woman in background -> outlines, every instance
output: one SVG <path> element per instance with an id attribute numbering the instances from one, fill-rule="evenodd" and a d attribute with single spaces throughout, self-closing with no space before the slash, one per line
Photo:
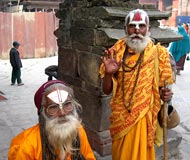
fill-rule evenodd
<path id="1" fill-rule="evenodd" d="M 169 51 L 173 56 L 176 62 L 177 75 L 180 75 L 180 71 L 185 69 L 184 68 L 184 67 L 186 56 L 189 53 L 190 49 L 190 43 L 188 33 L 187 35 L 186 31 L 183 26 L 179 26 L 178 29 L 178 33 L 182 35 L 183 37 L 183 39 L 175 42 L 172 42 L 171 46 L 169 50 Z"/>

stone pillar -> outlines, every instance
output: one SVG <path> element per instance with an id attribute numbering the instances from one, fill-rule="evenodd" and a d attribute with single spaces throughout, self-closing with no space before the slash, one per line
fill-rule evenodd
<path id="1" fill-rule="evenodd" d="M 102 37 L 101 32 L 97 27 L 102 21 L 94 15 L 100 16 L 107 13 L 101 13 L 105 10 L 94 8 L 84 8 L 80 2 L 81 1 L 66 1 L 60 5 L 60 11 L 56 15 L 60 20 L 59 25 L 59 29 L 55 31 L 55 35 L 57 36 L 58 40 L 57 40 L 59 48 L 58 53 L 58 79 L 62 80 L 72 85 L 75 93 L 75 96 L 83 106 L 83 110 L 81 114 L 84 125 L 88 135 L 89 140 L 93 149 L 102 156 L 109 155 L 111 152 L 111 140 L 109 130 L 109 119 L 110 111 L 109 104 L 110 96 L 104 96 L 101 90 L 101 84 L 99 76 L 99 67 L 101 63 L 100 56 L 108 45 L 114 44 L 108 42 L 105 40 L 106 36 Z"/>

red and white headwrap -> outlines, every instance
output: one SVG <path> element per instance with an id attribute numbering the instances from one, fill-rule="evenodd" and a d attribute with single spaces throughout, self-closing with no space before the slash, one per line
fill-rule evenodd
<path id="1" fill-rule="evenodd" d="M 126 28 L 129 24 L 133 24 L 137 25 L 142 24 L 146 24 L 147 27 L 149 27 L 149 19 L 148 15 L 144 10 L 140 9 L 135 9 L 137 10 L 134 10 L 130 12 L 129 13 L 126 17 L 125 20 L 125 24 Z"/>

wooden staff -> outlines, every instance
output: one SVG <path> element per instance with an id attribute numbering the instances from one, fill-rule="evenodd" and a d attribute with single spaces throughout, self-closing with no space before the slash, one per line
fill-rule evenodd
<path id="1" fill-rule="evenodd" d="M 167 156 L 168 151 L 167 140 L 167 117 L 168 103 L 166 102 L 164 102 L 164 107 L 163 111 L 164 109 L 163 116 L 163 141 L 164 145 L 163 149 L 164 153 L 164 160 L 168 160 L 168 154 Z M 164 87 L 167 87 L 167 83 L 168 84 L 166 80 L 164 83 Z"/>

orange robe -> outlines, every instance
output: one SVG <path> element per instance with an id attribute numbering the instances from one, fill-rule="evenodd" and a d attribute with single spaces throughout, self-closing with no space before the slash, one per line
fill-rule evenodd
<path id="1" fill-rule="evenodd" d="M 11 143 L 10 149 L 8 153 L 8 160 L 42 160 L 42 146 L 41 141 L 39 124 L 36 125 L 22 132 L 13 139 Z M 89 144 L 86 133 L 83 127 L 82 126 L 79 128 L 80 146 L 80 150 L 81 154 L 85 157 L 86 160 L 95 160 L 95 157 L 93 152 Z M 69 160 L 71 160 L 71 157 L 70 157 L 66 159 Z"/>
<path id="2" fill-rule="evenodd" d="M 171 65 L 169 59 L 169 54 L 167 50 L 163 47 L 159 45 L 154 45 L 153 42 L 150 42 L 145 49 L 143 59 L 140 70 L 138 79 L 134 90 L 134 87 L 138 70 L 138 66 L 133 70 L 129 72 L 124 72 L 122 67 L 120 67 L 119 71 L 113 75 L 113 96 L 110 103 L 111 108 L 110 123 L 110 130 L 112 138 L 112 160 L 147 160 L 149 159 L 154 160 L 155 158 L 154 147 L 155 133 L 157 125 L 157 114 L 160 109 L 160 103 L 159 86 L 164 86 L 164 81 L 167 80 L 169 84 L 173 84 Z M 116 57 L 118 61 L 123 59 L 123 55 L 126 48 L 126 44 L 125 39 L 121 39 L 112 47 L 118 52 Z M 131 67 L 135 65 L 138 59 L 140 54 L 137 53 L 124 60 L 124 63 Z M 156 55 L 158 55 L 159 65 L 159 85 L 156 78 L 155 59 Z M 105 68 L 103 63 L 100 68 L 100 73 L 102 79 L 105 73 Z M 131 101 L 131 104 L 128 109 L 125 108 L 124 103 L 127 104 Z M 129 108 L 132 112 L 127 112 Z"/>

